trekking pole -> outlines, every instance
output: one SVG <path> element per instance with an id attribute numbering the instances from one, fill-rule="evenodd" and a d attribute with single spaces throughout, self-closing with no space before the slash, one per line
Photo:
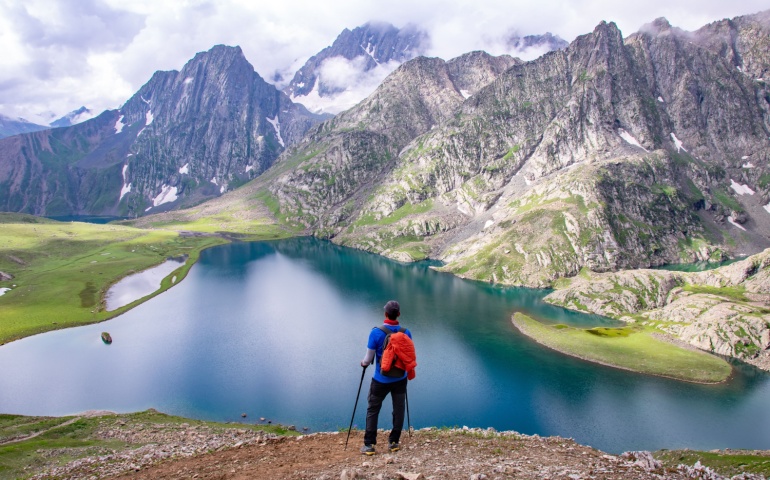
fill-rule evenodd
<path id="1" fill-rule="evenodd" d="M 363 365 L 361 379 L 359 384 L 358 391 L 356 398 L 348 432 L 344 450 L 346 450 L 351 432 L 354 418 L 361 389 L 365 373 L 367 367 Z"/>
<path id="2" fill-rule="evenodd" d="M 408 425 L 408 432 L 409 438 L 411 441 L 411 425 L 409 412 L 408 391 L 409 390 L 405 391 L 406 408 Z"/>

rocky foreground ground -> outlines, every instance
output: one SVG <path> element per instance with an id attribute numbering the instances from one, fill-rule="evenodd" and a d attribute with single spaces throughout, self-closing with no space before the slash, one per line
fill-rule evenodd
<path id="1" fill-rule="evenodd" d="M 521 435 L 517 433 L 477 429 L 423 429 L 403 438 L 402 449 L 394 453 L 385 452 L 381 447 L 376 456 L 362 456 L 358 450 L 362 441 L 362 432 L 354 432 L 345 450 L 346 434 L 336 432 L 289 436 L 281 436 L 249 428 L 213 426 L 201 423 L 180 423 L 126 422 L 118 416 L 106 415 L 92 436 L 103 440 L 101 448 L 92 446 L 88 456 L 48 469 L 32 477 L 36 479 L 93 479 L 109 477 L 151 479 L 357 479 L 500 479 L 507 478 L 538 479 L 679 479 L 692 478 L 715 479 L 761 479 L 763 475 L 730 471 L 725 476 L 697 463 L 690 465 L 663 464 L 647 452 L 628 452 L 621 455 L 611 455 L 576 443 L 570 439 Z M 50 450 L 47 455 L 66 457 L 76 452 Z M 381 431 L 380 446 L 386 443 L 385 433 Z M 115 449 L 115 444 L 133 447 Z"/>

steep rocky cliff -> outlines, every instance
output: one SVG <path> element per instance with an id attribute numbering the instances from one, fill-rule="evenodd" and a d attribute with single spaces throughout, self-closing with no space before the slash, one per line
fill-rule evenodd
<path id="1" fill-rule="evenodd" d="M 768 155 L 770 151 L 770 94 L 766 85 L 729 62 L 722 48 L 694 39 L 719 37 L 682 32 L 660 19 L 625 39 L 613 23 L 600 23 L 592 33 L 577 38 L 567 49 L 547 54 L 531 62 L 514 64 L 481 89 L 464 91 L 435 75 L 428 59 L 416 59 L 403 65 L 373 95 L 338 119 L 325 123 L 290 157 L 303 165 L 284 175 L 272 187 L 282 217 L 340 243 L 406 260 L 429 256 L 447 261 L 445 269 L 468 277 L 500 283 L 548 286 L 558 277 L 575 275 L 583 266 L 601 271 L 721 257 L 725 253 L 753 253 L 770 245 L 770 207 L 762 208 L 768 201 Z M 356 133 L 358 140 L 347 156 L 331 158 L 342 150 L 329 148 L 328 138 Z M 762 55 L 742 51 L 762 43 L 758 40 L 732 43 L 742 57 L 759 66 Z M 741 25 L 766 25 L 766 13 L 732 21 Z M 419 102 L 401 102 L 405 98 L 419 98 Z"/>
<path id="2" fill-rule="evenodd" d="M 660 270 L 641 270 L 599 274 L 586 272 L 561 284 L 560 288 L 546 297 L 546 301 L 572 309 L 614 317 L 629 322 L 637 322 L 654 327 L 702 350 L 740 359 L 770 371 L 770 249 L 739 262 L 713 270 L 695 273 L 676 272 Z"/>
<path id="3" fill-rule="evenodd" d="M 93 119 L 74 126 L 19 136 L 0 141 L 0 210 L 49 215 L 78 214 L 118 214 L 135 216 L 154 209 L 165 209 L 199 202 L 242 184 L 267 169 L 286 147 L 296 142 L 319 119 L 262 79 L 244 57 L 239 47 L 216 46 L 207 52 L 199 53 L 179 71 L 158 72 L 118 110 L 108 111 Z"/>
<path id="4" fill-rule="evenodd" d="M 339 115 L 312 130 L 304 141 L 285 154 L 277 168 L 291 169 L 270 185 L 270 191 L 280 201 L 283 218 L 289 222 L 318 229 L 337 228 L 340 222 L 348 222 L 369 193 L 390 175 L 401 149 L 413 139 L 446 121 L 464 100 L 517 61 L 508 56 L 494 57 L 482 52 L 473 52 L 446 62 L 440 59 L 420 57 L 401 66 L 370 96 L 354 108 Z"/>

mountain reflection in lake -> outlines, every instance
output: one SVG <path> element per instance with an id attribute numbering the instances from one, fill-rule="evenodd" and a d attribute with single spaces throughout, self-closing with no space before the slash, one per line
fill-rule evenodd
<path id="1" fill-rule="evenodd" d="M 670 448 L 770 448 L 769 375 L 743 365 L 728 384 L 713 386 L 694 385 L 602 367 L 546 350 L 518 334 L 509 323 L 512 312 L 520 310 L 550 322 L 590 325 L 615 323 L 601 317 L 578 314 L 541 303 L 543 291 L 496 287 L 432 271 L 427 264 L 402 265 L 377 256 L 339 247 L 310 237 L 276 242 L 230 244 L 206 250 L 183 282 L 161 295 L 107 323 L 42 334 L 0 347 L 0 412 L 57 415 L 92 409 L 132 411 L 153 407 L 172 414 L 222 421 L 240 421 L 241 412 L 315 430 L 335 430 L 348 425 L 361 372 L 360 364 L 369 331 L 381 322 L 383 303 L 393 298 L 402 304 L 402 322 L 413 332 L 418 356 L 417 378 L 409 386 L 410 417 L 414 427 L 464 425 L 568 437 L 607 451 Z M 100 340 L 100 331 L 110 331 L 114 344 L 107 346 Z M 358 407 L 355 423 L 362 428 L 366 409 Z M 381 427 L 386 427 L 390 414 L 388 401 L 381 417 Z"/>

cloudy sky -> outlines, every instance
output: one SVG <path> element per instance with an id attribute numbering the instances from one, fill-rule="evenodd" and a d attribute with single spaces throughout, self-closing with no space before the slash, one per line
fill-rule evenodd
<path id="1" fill-rule="evenodd" d="M 603 0 L 353 0 L 0 0 L 0 113 L 44 123 L 84 105 L 96 111 L 119 107 L 157 70 L 178 70 L 196 53 L 217 44 L 240 45 L 257 72 L 268 80 L 277 72 L 290 76 L 306 59 L 332 43 L 342 29 L 353 28 L 372 20 L 386 21 L 400 27 L 411 21 L 431 33 L 433 55 L 448 59 L 471 50 L 483 49 L 500 55 L 501 37 L 514 31 L 522 35 L 552 32 L 569 41 L 590 30 L 602 20 L 615 21 L 626 36 L 657 17 L 665 16 L 674 25 L 690 31 L 714 20 L 753 13 L 770 7 L 767 0 L 649 0 L 633 2 Z"/>

